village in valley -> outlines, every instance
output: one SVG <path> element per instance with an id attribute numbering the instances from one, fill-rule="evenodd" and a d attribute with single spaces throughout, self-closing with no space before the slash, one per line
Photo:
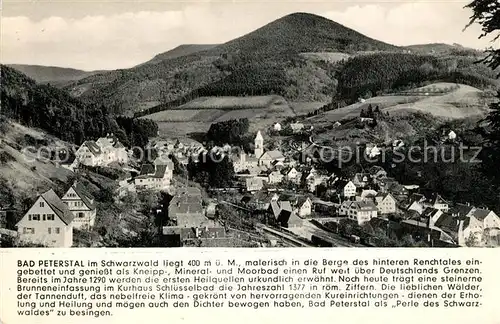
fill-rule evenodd
<path id="1" fill-rule="evenodd" d="M 297 12 L 278 17 L 250 32 L 218 44 L 182 44 L 161 54 L 157 50 L 173 45 L 170 41 L 151 49 L 137 43 L 137 49 L 148 50 L 139 57 L 134 51 L 127 52 L 126 68 L 102 69 L 102 64 L 118 64 L 124 53 L 103 62 L 78 60 L 72 55 L 60 55 L 76 64 L 90 63 L 88 71 L 51 66 L 14 63 L 1 65 L 0 150 L 0 247 L 457 247 L 496 247 L 500 245 L 500 172 L 498 168 L 500 131 L 498 63 L 498 53 L 452 44 L 395 45 L 374 39 L 315 13 Z M 122 37 L 95 45 L 96 52 L 120 48 Z M 60 39 L 84 39 L 79 32 Z M 26 43 L 37 53 L 38 42 Z M 45 53 L 44 62 L 50 62 L 53 53 Z M 20 53 L 11 55 L 15 62 Z M 156 56 L 144 61 L 152 52 Z M 132 39 L 142 41 L 142 35 Z M 10 38 L 19 40 L 17 33 Z"/>
<path id="2" fill-rule="evenodd" d="M 398 183 L 382 166 L 374 164 L 359 172 L 345 172 L 341 167 L 333 172 L 327 171 L 318 157 L 321 146 L 313 142 L 314 126 L 288 120 L 286 124 L 276 123 L 255 133 L 250 151 L 237 146 L 205 144 L 194 141 L 154 138 L 149 141 L 140 161 L 111 133 L 94 141 L 85 141 L 75 152 L 71 160 L 56 165 L 75 174 L 74 180 L 63 188 L 51 189 L 38 195 L 13 228 L 1 228 L 2 235 L 20 244 L 54 247 L 103 246 L 110 244 L 103 237 L 110 235 L 109 226 L 127 239 L 115 239 L 111 246 L 148 246 L 171 247 L 191 246 L 258 247 L 289 246 L 314 247 L 371 247 L 444 247 L 497 246 L 500 218 L 494 211 L 463 203 L 449 203 L 437 192 L 429 192 L 412 183 Z M 112 184 L 106 203 L 98 202 L 89 189 L 97 176 Z M 372 158 L 382 153 L 375 145 L 364 145 L 363 156 Z M 452 129 L 444 137 L 444 141 L 454 141 L 457 135 Z M 399 139 L 390 148 L 391 152 L 405 146 Z M 3 224 L 13 210 L 2 208 Z M 145 223 L 134 228 L 134 221 Z M 121 212 L 110 213 L 114 208 Z M 110 177 L 115 172 L 121 176 Z M 292 134 L 284 137 L 279 134 Z"/>

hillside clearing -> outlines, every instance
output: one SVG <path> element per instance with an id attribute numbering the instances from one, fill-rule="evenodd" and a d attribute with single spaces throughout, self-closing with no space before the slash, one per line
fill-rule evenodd
<path id="1" fill-rule="evenodd" d="M 345 118 L 357 117 L 360 113 L 363 108 L 367 108 L 370 104 L 375 107 L 375 106 L 379 106 L 380 109 L 382 109 L 400 104 L 419 100 L 421 97 L 414 96 L 410 97 L 406 96 L 379 96 L 368 99 L 364 102 L 360 102 L 341 108 L 329 111 L 321 115 L 313 117 L 309 120 L 312 122 L 318 121 L 322 121 L 326 120 L 332 122 L 338 121 Z"/>
<path id="2" fill-rule="evenodd" d="M 449 118 L 461 118 L 478 115 L 482 115 L 488 111 L 487 105 L 490 100 L 483 98 L 483 91 L 470 86 L 460 84 L 450 92 L 431 95 L 426 93 L 426 91 L 448 89 L 456 85 L 452 83 L 435 83 L 423 87 L 411 90 L 412 95 L 403 96 L 399 95 L 390 96 L 390 95 L 374 97 L 339 109 L 329 111 L 321 115 L 312 117 L 308 120 L 312 123 L 329 121 L 327 122 L 333 122 L 341 120 L 345 118 L 350 118 L 359 116 L 361 109 L 365 109 L 371 104 L 374 109 L 376 105 L 382 110 L 391 114 L 397 112 L 417 111 L 429 113 L 435 116 Z"/>
<path id="3" fill-rule="evenodd" d="M 216 109 L 231 110 L 244 109 L 263 108 L 267 108 L 272 105 L 281 104 L 286 104 L 286 100 L 279 96 L 268 95 L 270 96 L 259 96 L 237 97 L 226 96 L 220 97 L 200 97 L 174 109 L 180 109 L 184 110 L 191 109 Z"/>
<path id="4" fill-rule="evenodd" d="M 473 116 L 482 115 L 488 112 L 488 100 L 481 97 L 483 91 L 476 88 L 464 85 L 459 85 L 459 88 L 449 93 L 438 96 L 430 96 L 409 104 L 399 104 L 385 109 L 390 113 L 405 111 L 418 111 L 430 113 L 435 116 L 447 118 L 463 118 Z M 433 86 L 442 88 L 450 86 L 448 84 L 444 83 L 427 86 L 422 88 L 424 90 L 434 88 Z"/>
<path id="5" fill-rule="evenodd" d="M 308 53 L 300 53 L 299 55 L 304 58 L 313 61 L 323 61 L 331 63 L 335 63 L 340 61 L 345 60 L 351 57 L 349 54 L 338 52 L 310 52 Z"/>

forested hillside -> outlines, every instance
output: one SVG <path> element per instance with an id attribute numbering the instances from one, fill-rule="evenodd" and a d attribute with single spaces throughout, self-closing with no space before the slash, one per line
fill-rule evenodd
<path id="1" fill-rule="evenodd" d="M 95 139 L 108 133 L 114 133 L 126 145 L 133 145 L 144 146 L 149 136 L 155 136 L 157 131 L 157 125 L 152 121 L 145 119 L 138 120 L 127 118 L 116 118 L 110 114 L 106 106 L 91 105 L 83 103 L 78 99 L 74 98 L 64 91 L 48 85 L 41 85 L 19 72 L 7 66 L 1 66 L 1 99 L 2 105 L 1 114 L 13 120 L 29 127 L 39 128 L 65 141 L 80 144 L 86 140 Z"/>
<path id="2" fill-rule="evenodd" d="M 331 86 L 335 83 L 333 79 L 325 77 L 325 71 L 320 66 L 311 66 L 304 68 L 307 61 L 298 54 L 305 52 L 345 52 L 354 53 L 358 51 L 399 51 L 399 48 L 367 37 L 353 30 L 325 18 L 311 14 L 297 13 L 286 16 L 241 37 L 209 49 L 181 56 L 170 57 L 166 54 L 164 60 L 154 59 L 155 63 L 145 64 L 126 70 L 113 71 L 92 76 L 79 81 L 68 87 L 75 96 L 79 96 L 89 102 L 107 104 L 113 111 L 121 113 L 139 112 L 140 115 L 147 115 L 146 110 L 157 105 L 171 106 L 191 100 L 198 96 L 215 94 L 217 95 L 286 94 L 290 100 L 310 100 L 325 99 L 332 94 Z"/>
<path id="3" fill-rule="evenodd" d="M 66 84 L 83 78 L 95 74 L 99 72 L 93 70 L 92 72 L 79 70 L 70 68 L 55 67 L 49 66 L 30 65 L 18 64 L 10 64 L 8 66 L 17 70 L 38 82 L 39 83 L 49 83 L 57 86 Z"/>
<path id="4" fill-rule="evenodd" d="M 480 88 L 486 88 L 497 84 L 493 72 L 488 70 L 484 65 L 474 63 L 474 57 L 455 57 L 451 56 L 441 57 L 430 55 L 422 55 L 403 53 L 379 53 L 368 55 L 362 55 L 348 59 L 338 74 L 338 81 L 337 98 L 354 101 L 361 97 L 369 97 L 386 92 L 419 86 L 426 82 L 438 81 L 443 82 L 461 83 Z"/>

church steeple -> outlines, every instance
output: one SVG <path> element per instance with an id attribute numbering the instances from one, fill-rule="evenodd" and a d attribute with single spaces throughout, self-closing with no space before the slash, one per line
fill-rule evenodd
<path id="1" fill-rule="evenodd" d="M 255 149 L 255 156 L 258 158 L 260 158 L 264 152 L 264 140 L 260 131 L 260 129 L 257 133 L 257 134 L 254 141 Z"/>

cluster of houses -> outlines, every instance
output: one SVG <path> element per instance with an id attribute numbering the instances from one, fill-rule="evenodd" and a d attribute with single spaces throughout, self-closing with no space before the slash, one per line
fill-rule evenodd
<path id="1" fill-rule="evenodd" d="M 178 160 L 180 164 L 184 165 L 188 165 L 189 158 L 197 159 L 201 153 L 208 152 L 200 143 L 194 142 L 188 143 L 184 143 L 177 139 L 176 141 L 168 140 L 164 140 L 154 141 L 149 144 L 147 148 L 153 148 L 157 151 L 160 156 L 174 156 Z"/>
<path id="2" fill-rule="evenodd" d="M 251 209 L 266 211 L 273 214 L 279 224 L 286 227 L 301 226 L 303 220 L 311 217 L 311 210 L 315 210 L 320 205 L 329 205 L 328 214 L 337 217 L 345 217 L 354 221 L 361 226 L 377 219 L 388 219 L 391 215 L 401 219 L 401 224 L 413 231 L 432 231 L 438 234 L 438 240 L 467 247 L 473 240 L 475 245 L 495 245 L 500 234 L 500 219 L 492 210 L 459 204 L 452 206 L 437 193 L 424 194 L 418 193 L 419 187 L 415 185 L 402 185 L 392 178 L 388 177 L 386 172 L 382 167 L 374 166 L 364 173 L 357 173 L 351 178 L 340 178 L 332 174 L 323 174 L 311 167 L 291 161 L 275 153 L 265 155 L 261 149 L 262 137 L 258 133 L 255 139 L 256 154 L 251 165 L 262 168 L 259 173 L 246 172 L 246 190 L 249 194 L 243 198 Z M 287 181 L 297 184 L 304 180 L 308 190 L 306 208 L 309 212 L 301 212 L 300 194 L 295 194 L 293 199 L 283 199 L 279 194 L 285 189 L 280 185 Z M 319 185 L 323 185 L 324 195 L 328 196 L 328 203 L 314 196 Z M 248 164 L 244 166 L 249 170 Z M 245 167 L 239 167 L 239 171 Z"/>
<path id="3" fill-rule="evenodd" d="M 476 246 L 489 245 L 497 245 L 498 243 L 496 239 L 500 233 L 500 218 L 495 212 L 486 208 L 479 208 L 466 204 L 457 204 L 451 205 L 438 194 L 425 195 L 419 194 L 412 194 L 409 198 L 406 206 L 409 217 L 413 220 L 422 224 L 426 224 L 428 227 L 440 230 L 450 237 L 455 243 L 461 246 L 472 245 Z"/>
<path id="4" fill-rule="evenodd" d="M 213 202 L 205 202 L 202 197 L 201 190 L 195 187 L 182 187 L 177 189 L 175 194 L 168 206 L 168 217 L 173 224 L 163 227 L 163 236 L 176 237 L 179 242 L 191 239 L 198 239 L 202 238 L 209 239 L 226 238 L 226 231 L 223 225 L 215 219 L 216 211 L 216 204 Z"/>
<path id="5" fill-rule="evenodd" d="M 283 125 L 278 122 L 272 126 L 272 131 L 276 132 L 280 132 L 286 128 L 287 127 L 289 127 L 292 133 L 298 133 L 304 130 L 305 126 L 303 123 L 297 122 L 293 122 L 284 127 Z"/>
<path id="6" fill-rule="evenodd" d="M 274 223 L 283 227 L 302 227 L 320 211 L 323 217 L 347 218 L 361 226 L 395 216 L 407 228 L 425 229 L 437 233 L 440 240 L 462 246 L 491 244 L 491 238 L 500 236 L 500 218 L 493 211 L 464 204 L 450 204 L 436 193 L 420 193 L 418 186 L 404 185 L 389 177 L 382 167 L 374 166 L 365 172 L 357 173 L 351 177 L 340 177 L 334 174 L 326 174 L 307 163 L 285 155 L 279 150 L 266 150 L 263 136 L 259 130 L 254 140 L 254 154 L 248 154 L 243 151 L 233 154 L 230 146 L 211 148 L 230 156 L 236 174 L 244 185 L 246 193 L 242 196 L 241 205 L 251 211 L 264 213 L 274 219 Z M 185 144 L 177 140 L 152 142 L 149 148 L 154 148 L 158 154 L 154 160 L 143 164 L 138 175 L 128 182 L 137 189 L 169 190 L 174 196 L 167 208 L 170 224 L 163 227 L 163 235 L 177 238 L 181 241 L 192 239 L 214 239 L 226 237 L 226 229 L 216 217 L 216 204 L 203 198 L 200 189 L 192 187 L 173 188 L 174 162 L 168 157 L 173 156 L 182 164 L 187 164 L 190 159 L 196 159 L 207 150 L 199 143 Z M 60 199 L 53 190 L 43 193 L 17 224 L 17 235 L 20 240 L 56 247 L 70 247 L 73 243 L 73 229 L 91 229 L 94 225 L 97 213 L 93 198 L 88 195 L 80 183 L 75 182 Z M 128 163 L 128 152 L 112 133 L 95 141 L 85 141 L 75 154 L 75 167 L 80 163 L 89 166 L 107 166 L 115 162 Z M 365 154 L 372 155 L 381 154 L 376 146 L 370 146 Z M 405 143 L 392 143 L 395 148 Z M 457 136 L 449 132 L 449 140 Z M 321 196 L 317 192 L 321 186 Z M 304 190 L 295 190 L 303 186 Z"/>
<path id="7" fill-rule="evenodd" d="M 79 166 L 80 164 L 88 166 L 107 166 L 113 163 L 127 164 L 129 160 L 129 153 L 126 148 L 118 139 L 114 134 L 108 134 L 104 137 L 100 137 L 97 141 L 85 141 L 78 149 L 75 153 L 75 159 L 70 166 L 71 170 Z"/>
<path id="8" fill-rule="evenodd" d="M 93 198 L 88 195 L 80 183 L 75 182 L 60 199 L 52 189 L 40 195 L 31 207 L 17 224 L 17 235 L 20 241 L 43 245 L 50 247 L 71 247 L 73 244 L 73 229 L 90 229 L 94 226 L 96 218 L 96 207 Z"/>

